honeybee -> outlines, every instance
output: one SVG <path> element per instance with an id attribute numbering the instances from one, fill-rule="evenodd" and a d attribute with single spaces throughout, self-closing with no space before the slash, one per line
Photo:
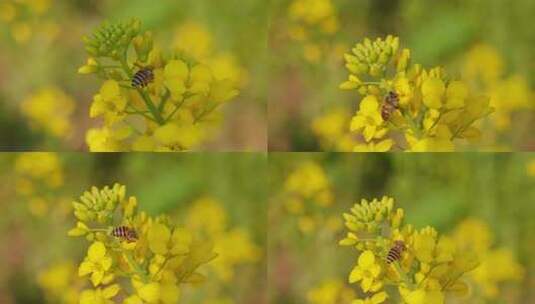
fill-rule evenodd
<path id="1" fill-rule="evenodd" d="M 407 249 L 405 244 L 404 242 L 400 240 L 395 240 L 393 246 L 389 251 L 386 257 L 386 264 L 390 264 L 400 259 L 403 252 Z"/>
<path id="2" fill-rule="evenodd" d="M 138 237 L 136 231 L 132 228 L 125 226 L 119 226 L 114 228 L 111 232 L 111 235 L 122 240 L 126 240 L 129 243 L 137 241 Z"/>
<path id="3" fill-rule="evenodd" d="M 396 92 L 390 91 L 385 97 L 381 106 L 381 117 L 382 115 L 383 120 L 388 121 L 395 110 L 399 109 L 399 96 Z"/>
<path id="4" fill-rule="evenodd" d="M 131 86 L 135 88 L 143 88 L 145 87 L 154 80 L 154 75 L 153 71 L 151 67 L 143 67 L 134 74 L 131 81 Z"/>

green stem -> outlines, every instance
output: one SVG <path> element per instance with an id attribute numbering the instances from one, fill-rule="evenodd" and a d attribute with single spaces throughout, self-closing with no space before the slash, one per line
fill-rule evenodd
<path id="1" fill-rule="evenodd" d="M 214 111 L 219 105 L 220 104 L 216 104 L 215 106 L 208 110 L 204 111 L 198 116 L 194 118 L 193 124 L 195 124 L 197 123 L 203 118 L 207 115 Z"/>
<path id="2" fill-rule="evenodd" d="M 130 104 L 129 103 L 127 107 L 131 108 L 134 111 L 125 111 L 126 114 L 136 114 L 144 116 L 145 118 L 150 120 L 156 122 L 153 117 L 150 116 L 145 113 L 151 113 L 148 111 L 143 111 L 139 110 L 132 105 Z"/>
<path id="3" fill-rule="evenodd" d="M 138 93 L 141 95 L 148 109 L 151 113 L 157 123 L 161 125 L 165 124 L 165 121 L 156 107 L 152 101 L 149 95 L 143 90 L 139 88 L 137 88 Z"/>
<path id="4" fill-rule="evenodd" d="M 457 110 L 462 110 L 462 108 L 455 108 L 451 109 L 448 109 L 439 113 L 439 115 L 435 121 L 429 129 L 430 132 L 438 123 L 443 116 L 444 114 Z"/>
<path id="5" fill-rule="evenodd" d="M 184 104 L 185 100 L 185 98 L 183 98 L 180 103 L 175 106 L 175 108 L 168 116 L 165 120 L 166 120 L 166 122 L 170 120 L 182 106 Z"/>
<path id="6" fill-rule="evenodd" d="M 434 265 L 429 269 L 429 270 L 424 277 L 420 282 L 417 287 L 421 287 L 422 285 L 427 279 L 431 274 L 433 270 L 437 267 L 441 265 L 448 264 L 446 263 L 439 263 Z"/>
<path id="7" fill-rule="evenodd" d="M 108 229 L 98 228 L 91 228 L 93 229 L 89 229 L 89 231 L 94 232 L 108 232 Z"/>
<path id="8" fill-rule="evenodd" d="M 468 123 L 463 126 L 460 127 L 452 136 L 450 140 L 452 140 L 456 138 L 460 133 L 464 131 L 473 123 L 479 119 L 480 118 L 477 118 L 470 120 Z"/>
<path id="9" fill-rule="evenodd" d="M 414 121 L 410 116 L 410 114 L 406 113 L 408 114 L 403 113 L 406 115 L 403 115 L 408 122 L 411 128 L 414 132 L 417 137 L 420 138 L 421 138 L 421 131 L 418 127 Z"/>
<path id="10" fill-rule="evenodd" d="M 119 69 L 123 67 L 119 65 L 118 65 L 99 65 L 99 68 L 106 69 Z"/>
<path id="11" fill-rule="evenodd" d="M 162 101 L 160 103 L 158 107 L 159 112 L 163 112 L 164 110 L 165 105 L 170 97 L 170 93 L 169 90 L 166 90 L 166 92 L 164 96 L 162 97 Z"/>

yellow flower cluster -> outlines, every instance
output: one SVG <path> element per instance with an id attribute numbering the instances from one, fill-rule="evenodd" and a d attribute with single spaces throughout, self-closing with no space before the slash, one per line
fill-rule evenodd
<path id="1" fill-rule="evenodd" d="M 248 82 L 248 73 L 237 61 L 236 57 L 232 53 L 215 48 L 213 35 L 210 32 L 203 24 L 192 21 L 187 21 L 179 26 L 176 30 L 173 46 L 177 51 L 188 55 L 200 63 L 210 67 L 215 79 L 222 80 L 230 80 L 235 87 L 242 87 Z"/>
<path id="2" fill-rule="evenodd" d="M 349 131 L 347 127 L 351 120 L 351 115 L 341 108 L 336 108 L 325 113 L 325 114 L 314 119 L 311 126 L 312 131 L 318 139 L 323 150 L 328 151 L 348 152 L 352 151 L 354 147 L 357 143 L 353 135 Z"/>
<path id="3" fill-rule="evenodd" d="M 251 240 L 247 230 L 237 227 L 229 227 L 227 213 L 218 201 L 212 198 L 204 197 L 193 202 L 186 215 L 185 226 L 189 229 L 213 242 L 214 246 L 214 251 L 218 253 L 218 258 L 211 263 L 207 268 L 211 269 L 220 280 L 227 283 L 231 282 L 234 278 L 235 268 L 241 265 L 249 264 L 257 262 L 260 258 L 261 254 L 261 249 L 255 244 Z"/>
<path id="4" fill-rule="evenodd" d="M 339 20 L 334 6 L 331 0 L 293 0 L 288 9 L 288 20 L 289 18 L 288 34 L 290 38 L 298 42 L 303 43 L 303 56 L 307 61 L 315 63 L 319 62 L 325 55 L 329 48 L 328 38 L 338 31 L 339 27 Z"/>
<path id="5" fill-rule="evenodd" d="M 288 175 L 284 183 L 284 189 L 282 195 L 282 200 L 287 212 L 297 217 L 297 224 L 301 232 L 306 233 L 314 232 L 318 227 L 323 226 L 327 227 L 330 231 L 335 231 L 341 228 L 341 222 L 334 216 L 330 217 L 326 215 L 321 211 L 333 204 L 333 194 L 331 189 L 331 185 L 322 167 L 313 161 L 309 161 L 299 164 L 297 168 Z"/>
<path id="6" fill-rule="evenodd" d="M 77 277 L 74 263 L 66 261 L 68 262 L 61 262 L 53 264 L 40 271 L 37 277 L 37 282 L 43 290 L 48 303 L 73 304 L 78 304 L 79 291 L 83 282 Z"/>
<path id="7" fill-rule="evenodd" d="M 349 282 L 359 284 L 363 294 L 354 304 L 383 303 L 388 298 L 399 299 L 399 303 L 416 304 L 435 304 L 444 303 L 446 294 L 459 295 L 468 293 L 468 287 L 462 279 L 466 277 L 466 273 L 477 267 L 478 261 L 475 254 L 457 246 L 454 240 L 450 237 L 439 235 L 435 229 L 429 226 L 419 230 L 408 224 L 404 224 L 404 211 L 400 208 L 394 208 L 394 199 L 386 197 L 369 202 L 365 199 L 352 207 L 350 213 L 344 213 L 345 225 L 348 230 L 347 237 L 340 241 L 340 245 L 353 247 L 360 252 L 357 262 L 349 276 Z M 384 285 L 393 285 L 397 287 L 396 292 L 386 290 Z"/>
<path id="8" fill-rule="evenodd" d="M 322 283 L 316 287 L 307 292 L 307 299 L 308 303 L 313 304 L 350 304 L 355 297 L 353 290 L 345 286 L 343 281 L 336 279 L 326 279 Z"/>
<path id="9" fill-rule="evenodd" d="M 80 74 L 95 74 L 105 80 L 99 92 L 95 95 L 90 110 L 90 118 L 103 117 L 104 123 L 103 127 L 87 130 L 86 141 L 91 151 L 179 151 L 191 149 L 201 143 L 207 135 L 208 130 L 218 121 L 218 108 L 238 94 L 234 80 L 226 78 L 218 78 L 210 66 L 198 61 L 192 55 L 179 51 L 164 57 L 160 48 L 154 46 L 151 32 L 140 32 L 141 23 L 137 20 L 112 25 L 105 24 L 90 37 L 85 37 L 86 49 L 90 56 L 86 64 L 79 69 Z M 133 77 L 140 72 L 151 73 L 146 85 L 133 85 Z M 133 48 L 135 52 L 128 52 Z"/>
<path id="10" fill-rule="evenodd" d="M 20 153 L 15 160 L 14 169 L 15 173 L 16 193 L 28 202 L 28 206 L 30 213 L 36 216 L 43 216 L 47 214 L 50 209 L 52 203 L 54 203 L 54 210 L 62 210 L 66 208 L 60 208 L 62 203 L 58 201 L 57 195 L 50 195 L 63 185 L 64 181 L 62 164 L 57 154 L 45 152 L 33 152 L 29 153 Z"/>
<path id="11" fill-rule="evenodd" d="M 364 96 L 350 124 L 350 130 L 360 136 L 361 142 L 354 147 L 354 151 L 362 152 L 369 151 L 386 152 L 394 147 L 401 150 L 420 152 L 427 151 L 455 151 L 454 141 L 463 139 L 474 140 L 478 138 L 481 132 L 474 124 L 492 112 L 488 98 L 474 95 L 463 81 L 450 79 L 440 67 L 426 70 L 418 64 L 410 64 L 410 49 L 399 49 L 399 39 L 390 35 L 384 39 L 379 38 L 373 41 L 367 38 L 361 43 L 356 44 L 351 53 L 345 54 L 346 67 L 350 73 L 348 80 L 339 85 L 341 89 L 358 91 L 360 95 Z"/>
<path id="12" fill-rule="evenodd" d="M 69 135 L 72 128 L 70 117 L 74 110 L 75 105 L 73 99 L 57 88 L 44 88 L 24 100 L 20 106 L 22 114 L 28 118 L 32 129 L 46 133 L 56 138 L 64 138 Z"/>
<path id="13" fill-rule="evenodd" d="M 50 10 L 53 0 L 3 0 L 0 4 L 0 21 L 8 25 L 11 35 L 16 42 L 22 44 L 29 42 L 32 37 L 36 35 L 43 36 L 50 40 L 54 38 L 57 35 L 59 28 L 57 24 L 51 21 L 47 20 L 45 14 Z"/>
<path id="14" fill-rule="evenodd" d="M 89 276 L 93 288 L 82 291 L 80 297 L 80 304 L 103 303 L 114 303 L 113 299 L 120 296 L 125 304 L 158 303 L 178 303 L 182 285 L 188 283 L 198 283 L 204 281 L 204 276 L 198 272 L 198 268 L 214 259 L 216 255 L 213 251 L 211 243 L 197 240 L 190 231 L 172 224 L 168 217 L 164 216 L 153 218 L 142 212 L 137 212 L 137 201 L 135 197 L 126 198 L 126 187 L 115 183 L 113 187 L 93 188 L 82 195 L 78 201 L 73 202 L 74 214 L 78 221 L 75 227 L 67 233 L 71 236 L 83 236 L 91 243 L 83 262 L 79 265 L 78 272 L 79 276 Z M 126 231 L 133 232 L 134 238 L 125 236 Z M 122 227 L 123 234 L 116 232 L 118 227 Z"/>
<path id="15" fill-rule="evenodd" d="M 490 45 L 478 44 L 473 47 L 466 55 L 464 59 L 463 70 L 463 75 L 471 86 L 475 89 L 481 90 L 490 97 L 490 105 L 496 109 L 495 114 L 490 117 L 497 129 L 502 131 L 510 129 L 512 114 L 521 110 L 533 109 L 533 104 L 532 100 L 534 96 L 525 77 L 518 74 L 512 75 L 506 75 L 504 60 L 497 50 Z"/>
<path id="16" fill-rule="evenodd" d="M 467 250 L 476 252 L 481 263 L 473 272 L 469 273 L 469 277 L 473 280 L 476 286 L 472 294 L 488 299 L 495 299 L 499 297 L 499 285 L 508 282 L 520 281 L 523 275 L 524 271 L 522 267 L 515 259 L 513 253 L 510 249 L 504 247 L 498 248 L 494 248 L 493 243 L 493 235 L 486 223 L 478 219 L 472 218 L 468 218 L 458 225 L 452 235 L 458 247 L 462 250 Z"/>

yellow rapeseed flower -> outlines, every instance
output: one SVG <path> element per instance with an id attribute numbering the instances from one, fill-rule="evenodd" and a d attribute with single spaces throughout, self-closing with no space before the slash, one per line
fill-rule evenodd
<path id="1" fill-rule="evenodd" d="M 352 300 L 355 296 L 353 290 L 346 286 L 344 284 L 341 280 L 335 279 L 327 279 L 322 282 L 317 286 L 307 292 L 307 299 L 310 304 L 350 304 Z"/>
<path id="2" fill-rule="evenodd" d="M 90 117 L 93 118 L 104 114 L 105 121 L 108 126 L 118 121 L 122 120 L 125 116 L 124 110 L 125 110 L 127 103 L 126 97 L 122 94 L 121 89 L 117 81 L 111 80 L 107 80 L 102 86 L 99 94 L 95 95 L 90 110 Z"/>
<path id="3" fill-rule="evenodd" d="M 101 242 L 97 241 L 92 244 L 89 248 L 86 259 L 81 263 L 78 272 L 80 276 L 91 274 L 91 280 L 94 286 L 98 286 L 102 281 L 106 273 L 110 270 L 112 263 L 111 257 L 107 254 L 105 245 Z"/>
<path id="4" fill-rule="evenodd" d="M 381 116 L 380 110 L 380 106 L 379 102 L 376 97 L 372 95 L 369 95 L 364 98 L 360 104 L 359 109 L 355 116 L 351 119 L 350 130 L 353 132 L 362 132 L 364 139 L 368 142 L 375 138 L 382 138 L 386 135 L 387 129 L 383 125 L 384 120 Z"/>
<path id="5" fill-rule="evenodd" d="M 116 301 L 110 300 L 116 296 L 120 289 L 119 285 L 114 284 L 103 289 L 87 290 L 82 291 L 80 295 L 80 304 L 114 304 Z"/>
<path id="6" fill-rule="evenodd" d="M 352 283 L 360 282 L 361 287 L 364 292 L 368 292 L 370 291 L 375 292 L 382 288 L 383 284 L 378 278 L 381 273 L 381 267 L 376 261 L 376 257 L 372 251 L 366 250 L 359 256 L 357 265 L 354 267 L 349 276 L 349 282 Z"/>
<path id="7" fill-rule="evenodd" d="M 387 300 L 387 296 L 386 292 L 382 291 L 382 292 L 377 293 L 370 297 L 366 297 L 365 299 L 358 299 L 353 301 L 352 304 L 378 304 L 382 303 Z"/>

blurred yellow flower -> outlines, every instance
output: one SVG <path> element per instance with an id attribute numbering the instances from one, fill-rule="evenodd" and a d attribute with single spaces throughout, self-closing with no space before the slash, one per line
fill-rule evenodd
<path id="1" fill-rule="evenodd" d="M 227 227 L 227 214 L 223 208 L 223 206 L 216 200 L 210 197 L 202 197 L 195 201 L 188 210 L 185 221 L 186 226 L 195 231 L 205 231 L 209 235 L 216 235 L 224 232 Z"/>
<path id="2" fill-rule="evenodd" d="M 336 108 L 314 119 L 311 125 L 312 132 L 318 137 L 321 145 L 324 150 L 333 150 L 342 152 L 351 151 L 356 143 L 353 137 L 347 128 L 351 118 L 349 114 L 343 108 Z"/>
<path id="3" fill-rule="evenodd" d="M 189 21 L 182 24 L 177 30 L 175 34 L 174 47 L 192 56 L 199 61 L 209 56 L 213 51 L 213 38 L 210 32 L 201 24 L 193 21 Z"/>
<path id="4" fill-rule="evenodd" d="M 232 54 L 227 52 L 223 52 L 225 53 L 216 54 L 207 60 L 207 65 L 211 67 L 213 74 L 215 79 L 220 80 L 229 80 L 238 87 L 242 87 L 248 83 L 248 78 L 249 78 L 247 70 L 242 67 L 239 63 L 237 58 Z"/>
<path id="5" fill-rule="evenodd" d="M 485 85 L 490 85 L 497 81 L 503 74 L 504 68 L 504 63 L 502 58 L 496 49 L 489 45 L 483 44 L 477 44 L 467 54 L 465 58 L 464 69 L 464 75 L 469 79 L 481 79 Z"/>
<path id="6" fill-rule="evenodd" d="M 63 216 L 70 205 L 60 196 L 59 191 L 64 182 L 64 176 L 62 164 L 58 154 L 47 152 L 31 152 L 29 153 L 20 153 L 14 161 L 15 191 L 19 195 L 26 201 L 29 212 L 34 216 L 41 217 L 48 215 L 53 212 L 56 212 Z"/>
<path id="7" fill-rule="evenodd" d="M 330 190 L 330 185 L 323 169 L 313 161 L 301 163 L 298 168 L 287 177 L 284 186 L 285 191 L 296 194 L 304 198 L 311 199 L 313 198 L 316 203 L 321 206 L 329 206 L 332 202 L 332 196 Z"/>
<path id="8" fill-rule="evenodd" d="M 214 242 L 214 251 L 220 253 L 218 259 L 213 262 L 213 267 L 218 276 L 225 282 L 227 282 L 234 278 L 234 270 L 238 265 L 254 263 L 258 261 L 261 255 L 261 251 L 259 247 L 251 241 L 249 234 L 246 230 L 239 228 L 235 228 L 219 236 Z"/>
<path id="9" fill-rule="evenodd" d="M 482 91 L 490 97 L 490 105 L 496 109 L 495 113 L 491 117 L 495 127 L 500 131 L 504 131 L 511 128 L 511 117 L 514 112 L 522 110 L 533 109 L 533 103 L 531 101 L 533 93 L 529 86 L 527 79 L 521 75 L 516 74 L 512 75 L 506 75 L 504 64 L 504 60 L 498 50 L 491 45 L 483 44 L 477 44 L 464 56 L 463 73 L 464 78 L 469 81 L 472 87 Z"/>
<path id="10" fill-rule="evenodd" d="M 37 279 L 38 284 L 44 291 L 46 297 L 50 303 L 54 303 L 58 302 L 62 304 L 74 304 L 78 303 L 79 285 L 74 274 L 76 269 L 74 264 L 66 261 L 50 265 L 50 266 L 39 272 Z"/>
<path id="11" fill-rule="evenodd" d="M 114 284 L 103 289 L 87 290 L 82 291 L 80 295 L 80 304 L 113 304 L 116 302 L 110 299 L 116 296 L 120 289 L 119 285 Z"/>
<path id="12" fill-rule="evenodd" d="M 211 268 L 220 280 L 224 282 L 231 282 L 234 277 L 234 273 L 235 269 L 238 265 L 254 263 L 258 261 L 261 255 L 261 250 L 251 239 L 247 230 L 240 227 L 228 228 L 227 216 L 227 212 L 217 200 L 208 197 L 204 197 L 194 201 L 186 216 L 186 225 L 189 229 L 207 237 L 214 243 L 214 251 L 218 254 L 218 258 L 211 263 Z"/>
<path id="13" fill-rule="evenodd" d="M 21 108 L 22 114 L 28 118 L 32 129 L 46 133 L 54 137 L 59 138 L 65 137 L 69 135 L 72 129 L 71 116 L 74 110 L 74 101 L 59 89 L 50 87 L 42 89 L 24 100 L 21 104 Z"/>
<path id="14" fill-rule="evenodd" d="M 459 247 L 465 250 L 474 250 L 478 255 L 481 262 L 479 266 L 469 275 L 481 290 L 484 297 L 490 299 L 496 299 L 499 295 L 499 284 L 511 281 L 517 281 L 521 279 L 524 273 L 524 269 L 516 260 L 513 253 L 510 249 L 504 247 L 498 248 L 493 248 L 493 236 L 489 227 L 484 221 L 473 218 L 468 218 L 460 223 L 456 228 L 452 236 Z"/>
<path id="15" fill-rule="evenodd" d="M 527 79 L 519 75 L 514 75 L 507 78 L 505 78 L 494 84 L 489 89 L 488 87 L 490 98 L 490 105 L 496 109 L 495 115 L 493 115 L 493 120 L 499 130 L 505 130 L 511 128 L 511 116 L 515 111 L 533 109 L 533 104 L 531 101 L 533 94 L 530 89 Z"/>
<path id="16" fill-rule="evenodd" d="M 328 279 L 323 281 L 317 286 L 307 292 L 307 299 L 308 303 L 313 304 L 350 304 L 352 300 L 355 296 L 353 291 L 350 287 L 345 286 L 343 282 L 337 279 Z"/>
<path id="17" fill-rule="evenodd" d="M 50 9 L 53 0 L 3 0 L 0 6 L 0 21 L 7 24 L 13 38 L 17 43 L 24 44 L 30 41 L 33 36 L 37 36 L 47 38 L 47 39 L 54 38 L 58 31 L 58 27 L 46 14 Z"/>
<path id="18" fill-rule="evenodd" d="M 18 184 L 22 184 L 23 187 L 19 188 L 23 194 L 31 194 L 33 186 L 23 186 L 28 184 L 41 183 L 51 188 L 57 188 L 63 185 L 64 179 L 62 166 L 58 154 L 47 152 L 32 152 L 28 153 L 23 153 L 19 154 L 15 161 L 15 171 L 19 178 Z"/>
<path id="19" fill-rule="evenodd" d="M 313 63 L 317 63 L 324 58 L 326 53 L 331 53 L 336 47 L 331 46 L 330 36 L 334 35 L 339 29 L 339 22 L 335 7 L 331 0 L 293 0 L 289 5 L 287 11 L 288 19 L 287 32 L 287 36 L 299 43 L 302 48 L 303 58 L 309 62 Z"/>
<path id="20" fill-rule="evenodd" d="M 333 195 L 330 183 L 323 168 L 313 161 L 306 161 L 299 164 L 295 170 L 289 173 L 284 182 L 284 189 L 281 196 L 282 204 L 287 212 L 296 216 L 296 224 L 300 231 L 305 234 L 314 232 L 320 227 L 327 229 L 329 231 L 333 232 L 342 227 L 332 222 L 328 216 L 319 210 L 332 205 L 333 201 Z"/>

